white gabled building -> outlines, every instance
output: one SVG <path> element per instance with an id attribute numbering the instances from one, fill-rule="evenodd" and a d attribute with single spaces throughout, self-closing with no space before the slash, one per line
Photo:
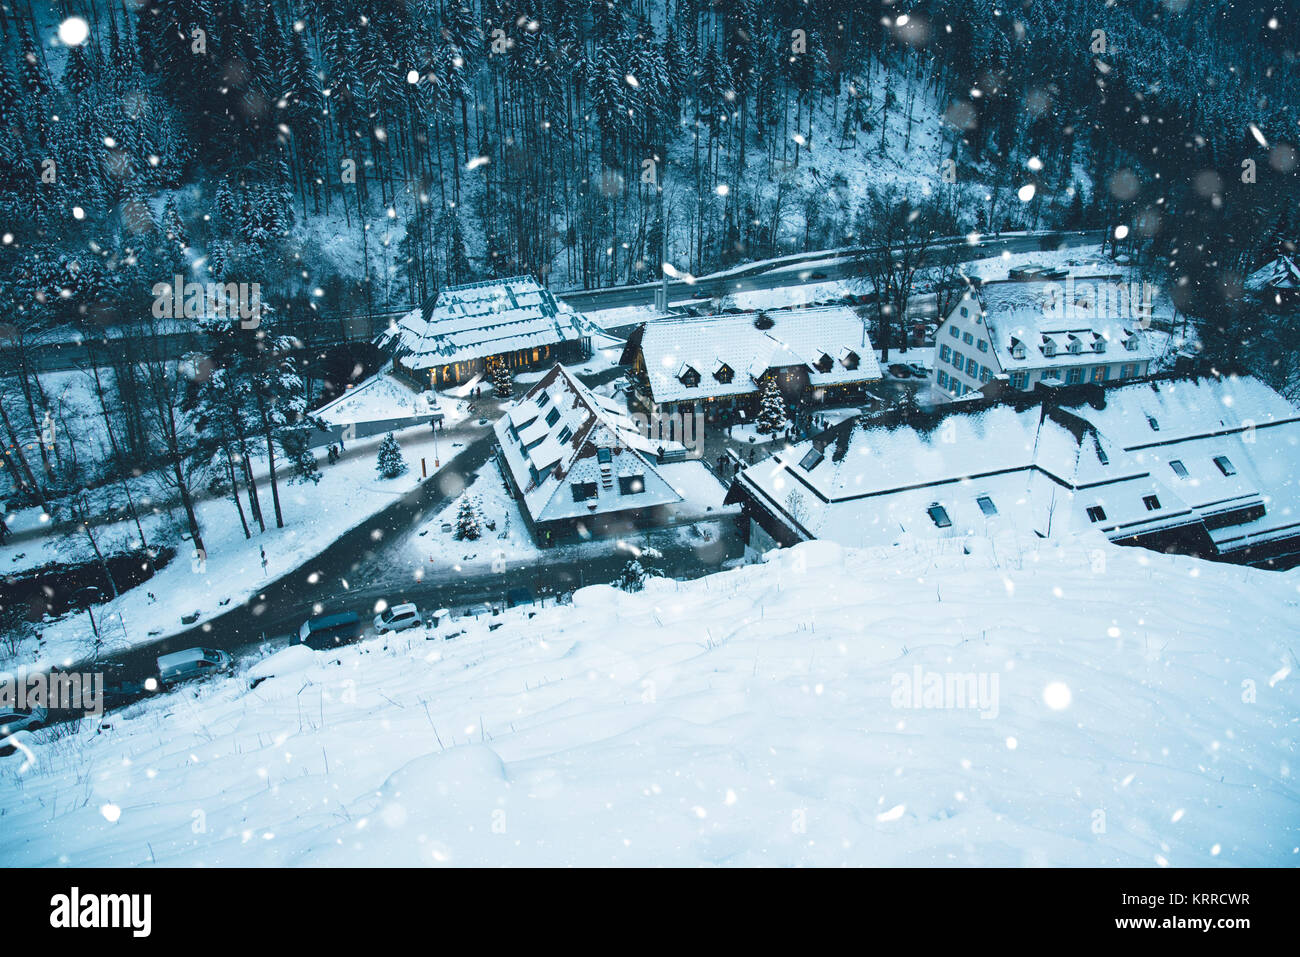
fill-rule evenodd
<path id="1" fill-rule="evenodd" d="M 529 275 L 443 288 L 432 302 L 410 312 L 378 337 L 375 344 L 393 358 L 395 372 L 419 389 L 449 387 L 486 374 L 486 361 L 499 357 L 512 370 L 524 370 L 564 362 L 580 361 L 590 355 L 594 325 L 556 298 Z"/>
<path id="2" fill-rule="evenodd" d="M 597 534 L 608 529 L 660 521 L 666 507 L 682 502 L 682 497 L 660 471 L 662 464 L 684 458 L 687 450 L 680 443 L 647 439 L 617 402 L 594 393 L 561 365 L 556 365 L 496 422 L 497 458 L 539 545 L 549 544 L 557 537 L 575 531 Z"/>
<path id="3" fill-rule="evenodd" d="M 862 427 L 851 421 L 743 470 L 727 499 L 745 505 L 751 544 L 758 549 L 825 537 L 848 546 L 892 545 L 910 536 L 940 540 L 1013 535 L 1025 541 L 1092 529 L 1115 542 L 1252 565 L 1289 567 L 1300 562 L 1300 410 L 1254 378 L 1198 379 L 1169 377 L 1107 387 L 1101 397 L 1062 393 L 1039 404 L 1017 398 L 956 405 L 920 419 L 923 428 L 903 422 Z"/>
<path id="4" fill-rule="evenodd" d="M 1147 332 L 1156 310 L 1168 307 L 1147 286 L 1126 284 L 1119 276 L 1068 277 L 1062 282 L 993 281 L 967 291 L 938 329 L 930 385 L 938 401 L 951 401 L 988 389 L 990 382 L 1026 393 L 1041 383 L 1056 384 L 1104 383 L 1148 376 L 1157 357 Z"/>
<path id="5" fill-rule="evenodd" d="M 702 414 L 707 422 L 727 417 L 737 409 L 751 415 L 757 411 L 763 378 L 772 376 L 789 402 L 800 398 L 822 403 L 857 398 L 867 383 L 881 379 L 880 368 L 862 319 L 849 307 L 833 306 L 768 311 L 761 314 L 771 325 L 759 321 L 760 313 L 727 314 L 662 320 L 646 323 L 630 336 L 622 360 L 638 379 L 640 399 L 659 412 Z"/>

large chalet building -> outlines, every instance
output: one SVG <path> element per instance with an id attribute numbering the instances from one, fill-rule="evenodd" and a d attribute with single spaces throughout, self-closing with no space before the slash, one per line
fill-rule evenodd
<path id="1" fill-rule="evenodd" d="M 881 371 L 862 319 L 850 308 L 834 306 L 659 320 L 640 325 L 630 336 L 621 360 L 630 370 L 636 385 L 632 399 L 649 412 L 704 416 L 706 423 L 756 415 L 765 378 L 773 377 L 787 402 L 808 401 L 820 403 L 851 402 L 860 398 L 867 383 L 881 379 Z"/>
<path id="2" fill-rule="evenodd" d="M 495 425 L 498 463 L 538 544 L 545 546 L 575 533 L 587 537 L 622 529 L 663 523 L 668 508 L 684 500 L 661 471 L 665 464 L 685 459 L 687 449 L 679 443 L 646 437 L 616 401 L 596 394 L 562 366 L 557 365 L 507 409 Z"/>
<path id="3" fill-rule="evenodd" d="M 1300 412 L 1256 378 L 1166 378 L 1063 390 L 1031 399 L 1017 395 L 946 406 L 931 414 L 864 426 L 851 420 L 815 438 L 787 448 L 739 473 L 727 501 L 743 503 L 751 546 L 759 551 L 817 537 L 861 547 L 892 545 L 907 539 L 957 540 L 1011 534 L 1025 541 L 1094 529 L 1112 542 L 1265 567 L 1290 567 L 1300 562 Z"/>
<path id="4" fill-rule="evenodd" d="M 409 313 L 378 337 L 375 343 L 392 357 L 394 373 L 419 390 L 454 386 L 488 374 L 488 361 L 500 358 L 513 372 L 547 367 L 557 362 L 578 362 L 590 356 L 593 325 L 561 302 L 529 275 L 446 287 L 428 304 Z"/>
<path id="5" fill-rule="evenodd" d="M 955 401 L 969 395 L 1007 387 L 1022 392 L 1032 391 L 1041 383 L 1053 385 L 1099 384 L 1148 376 L 1157 357 L 1145 329 L 1151 324 L 1153 304 L 1149 287 L 1124 283 L 1119 276 L 1068 277 L 1061 282 L 1007 280 L 987 283 L 966 292 L 937 330 L 930 387 L 939 402 Z"/>

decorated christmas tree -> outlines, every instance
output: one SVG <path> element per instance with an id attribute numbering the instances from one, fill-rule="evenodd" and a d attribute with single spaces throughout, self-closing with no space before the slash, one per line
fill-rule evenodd
<path id="1" fill-rule="evenodd" d="M 768 377 L 764 382 L 761 400 L 761 405 L 756 424 L 758 432 L 762 434 L 771 434 L 779 431 L 785 427 L 786 421 L 784 403 L 774 377 Z"/>
<path id="2" fill-rule="evenodd" d="M 394 435 L 391 431 L 386 435 L 379 448 L 377 460 L 377 470 L 382 478 L 394 478 L 406 472 L 407 466 Z"/>
<path id="3" fill-rule="evenodd" d="M 491 370 L 494 384 L 495 394 L 498 398 L 510 398 L 513 392 L 513 387 L 511 373 L 503 357 L 497 356 L 492 361 L 492 366 Z"/>
<path id="4" fill-rule="evenodd" d="M 456 521 L 455 538 L 459 540 L 476 540 L 480 538 L 482 533 L 481 524 L 478 513 L 473 503 L 468 496 L 462 495 Z"/>

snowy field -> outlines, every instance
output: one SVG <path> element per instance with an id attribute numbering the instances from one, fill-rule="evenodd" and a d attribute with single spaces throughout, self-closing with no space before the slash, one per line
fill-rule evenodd
<path id="1" fill-rule="evenodd" d="M 237 675 L 190 687 L 108 717 L 101 733 L 41 731 L 27 737 L 33 755 L 0 758 L 0 863 L 7 865 L 981 865 L 1294 866 L 1300 858 L 1300 790 L 1295 779 L 1297 692 L 1294 651 L 1300 572 L 1267 573 L 1079 540 L 1048 544 L 1025 556 L 981 541 L 849 553 L 824 541 L 773 554 L 768 562 L 685 583 L 653 579 L 639 595 L 594 585 L 576 593 L 572 607 L 510 610 L 498 631 L 476 621 L 454 642 L 408 634 L 323 653 L 291 648 Z M 972 698 L 955 694 L 969 678 Z"/>

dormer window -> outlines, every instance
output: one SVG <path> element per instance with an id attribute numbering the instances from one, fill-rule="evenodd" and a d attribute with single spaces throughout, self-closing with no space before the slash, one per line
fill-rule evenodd
<path id="1" fill-rule="evenodd" d="M 734 370 L 724 362 L 719 361 L 713 373 L 714 378 L 718 381 L 725 384 L 732 383 L 734 376 Z"/>
<path id="2" fill-rule="evenodd" d="M 845 369 L 855 370 L 859 367 L 860 357 L 858 353 L 852 350 L 845 350 L 841 356 L 841 362 Z"/>
<path id="3" fill-rule="evenodd" d="M 1106 350 L 1106 340 L 1100 336 L 1094 337 L 1093 348 L 1094 352 L 1099 353 L 1104 353 Z"/>
<path id="4" fill-rule="evenodd" d="M 1012 339 L 1011 352 L 1014 359 L 1022 360 L 1026 358 L 1026 350 L 1024 345 L 1019 339 Z"/>
<path id="5" fill-rule="evenodd" d="M 827 373 L 833 370 L 833 359 L 828 353 L 822 352 L 814 364 L 818 372 Z"/>
<path id="6" fill-rule="evenodd" d="M 1071 335 L 1068 347 L 1068 352 L 1072 354 L 1080 354 L 1082 351 L 1082 341 L 1076 337 L 1072 336 Z"/>
<path id="7" fill-rule="evenodd" d="M 700 375 L 698 371 L 688 364 L 683 363 L 678 372 L 678 380 L 688 387 L 694 387 L 698 385 L 700 381 Z"/>
<path id="8" fill-rule="evenodd" d="M 1128 351 L 1137 351 L 1139 347 L 1139 343 L 1137 338 L 1133 333 L 1125 331 L 1127 332 L 1127 337 L 1123 340 L 1124 348 Z"/>
<path id="9" fill-rule="evenodd" d="M 1042 349 L 1044 356 L 1053 357 L 1057 354 L 1057 345 L 1055 341 L 1049 337 L 1043 335 L 1042 342 Z"/>

